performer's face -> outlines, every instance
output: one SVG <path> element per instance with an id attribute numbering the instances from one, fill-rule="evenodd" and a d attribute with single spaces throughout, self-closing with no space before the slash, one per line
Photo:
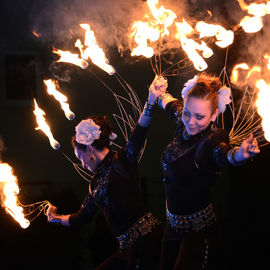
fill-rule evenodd
<path id="1" fill-rule="evenodd" d="M 75 147 L 74 152 L 76 156 L 81 162 L 83 167 L 87 169 L 92 172 L 93 172 L 97 169 L 98 165 L 98 162 L 96 157 L 94 148 L 90 145 L 91 146 L 87 146 L 87 147 L 85 150 L 79 149 Z"/>
<path id="2" fill-rule="evenodd" d="M 207 128 L 211 121 L 215 121 L 216 118 L 218 113 L 218 108 L 213 114 L 212 112 L 211 101 L 194 97 L 189 97 L 185 100 L 184 105 L 184 107 L 182 115 L 182 121 L 184 124 L 188 134 L 191 135 L 195 135 Z"/>

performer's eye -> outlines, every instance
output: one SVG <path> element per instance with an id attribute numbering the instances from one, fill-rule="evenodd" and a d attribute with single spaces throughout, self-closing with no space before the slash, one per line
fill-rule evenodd
<path id="1" fill-rule="evenodd" d="M 187 111 L 185 111 L 183 112 L 184 116 L 185 116 L 189 117 L 190 115 L 191 114 Z"/>
<path id="2" fill-rule="evenodd" d="M 202 120 L 205 116 L 201 115 L 196 115 L 196 119 L 198 120 Z"/>

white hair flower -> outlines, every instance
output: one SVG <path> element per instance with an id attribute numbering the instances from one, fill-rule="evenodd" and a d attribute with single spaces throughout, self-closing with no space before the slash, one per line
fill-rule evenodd
<path id="1" fill-rule="evenodd" d="M 226 105 L 231 103 L 231 89 L 228 87 L 224 86 L 218 90 L 218 108 L 220 113 L 223 113 L 226 109 Z"/>
<path id="2" fill-rule="evenodd" d="M 188 80 L 184 85 L 184 88 L 182 90 L 182 98 L 184 99 L 187 94 L 195 85 L 197 83 L 198 77 L 196 74 L 192 79 Z"/>
<path id="3" fill-rule="evenodd" d="M 100 126 L 99 126 L 91 119 L 86 119 L 88 120 L 83 120 L 77 125 L 75 129 L 76 131 L 76 141 L 81 144 L 86 145 L 90 145 L 96 140 L 100 138 L 101 131 L 100 130 Z"/>

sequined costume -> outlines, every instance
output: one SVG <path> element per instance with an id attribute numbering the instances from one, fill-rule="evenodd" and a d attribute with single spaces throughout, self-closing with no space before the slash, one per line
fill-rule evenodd
<path id="1" fill-rule="evenodd" d="M 173 269 L 173 265 L 184 267 L 184 265 L 192 264 L 194 268 L 178 268 L 181 269 L 202 269 L 206 266 L 207 258 L 210 236 L 215 224 L 215 215 L 212 207 L 210 195 L 210 190 L 216 181 L 216 177 L 220 172 L 222 167 L 228 165 L 227 154 L 230 149 L 228 134 L 222 129 L 212 122 L 206 129 L 195 135 L 189 135 L 186 131 L 181 119 L 183 105 L 178 99 L 170 102 L 166 105 L 165 110 L 177 125 L 177 129 L 172 141 L 166 148 L 161 158 L 166 196 L 167 222 L 163 244 L 163 250 L 162 269 Z"/>
<path id="2" fill-rule="evenodd" d="M 132 253 L 140 259 L 147 254 L 150 257 L 159 256 L 161 228 L 160 222 L 146 208 L 143 203 L 137 167 L 142 154 L 142 150 L 146 139 L 147 129 L 137 124 L 126 145 L 123 149 L 117 152 L 110 150 L 99 166 L 89 186 L 89 193 L 78 212 L 71 215 L 69 221 L 71 226 L 74 226 L 89 222 L 98 209 L 102 211 L 111 229 L 119 242 L 120 252 L 116 257 L 125 257 L 130 259 L 129 251 L 132 250 Z M 104 265 L 97 269 L 113 269 L 108 260 Z M 148 249 L 143 256 L 144 249 Z"/>

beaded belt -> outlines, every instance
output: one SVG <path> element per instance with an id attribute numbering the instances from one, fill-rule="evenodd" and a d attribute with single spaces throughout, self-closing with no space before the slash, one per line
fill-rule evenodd
<path id="1" fill-rule="evenodd" d="M 161 222 L 153 216 L 151 212 L 149 212 L 146 214 L 135 223 L 123 234 L 118 237 L 117 237 L 120 247 L 121 250 L 125 250 L 131 248 L 136 241 L 137 241 L 140 236 L 143 236 L 150 232 L 152 232 Z"/>
<path id="2" fill-rule="evenodd" d="M 207 207 L 195 213 L 188 215 L 175 215 L 171 213 L 170 213 L 168 209 L 166 209 L 167 217 L 168 222 L 170 225 L 176 232 L 181 233 L 194 231 L 199 232 L 199 231 L 203 231 L 212 224 L 216 221 L 216 219 L 215 214 L 213 210 L 212 203 L 210 203 Z"/>

